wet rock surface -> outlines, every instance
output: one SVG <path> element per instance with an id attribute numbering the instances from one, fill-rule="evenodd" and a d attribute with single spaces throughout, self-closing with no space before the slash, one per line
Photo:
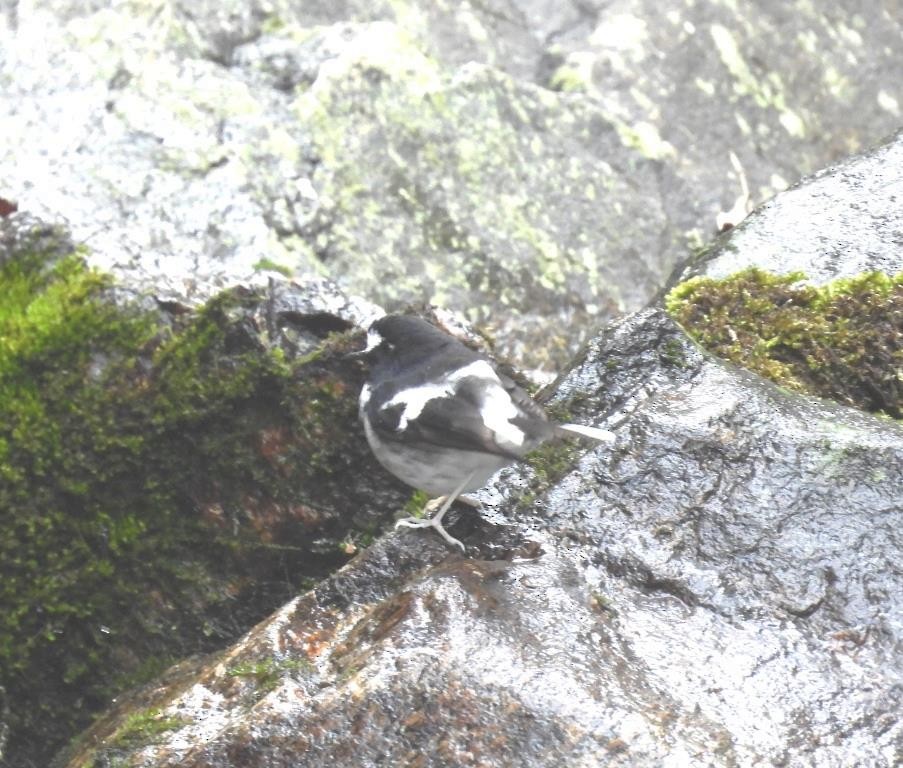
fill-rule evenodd
<path id="1" fill-rule="evenodd" d="M 903 193 L 903 133 L 898 133 L 870 151 L 847 160 L 807 178 L 760 207 L 732 231 L 679 270 L 671 284 L 699 275 L 722 279 L 750 266 L 775 273 L 802 272 L 809 281 L 818 284 L 867 272 L 879 271 L 891 275 L 903 271 L 903 207 L 899 204 Z"/>
<path id="2" fill-rule="evenodd" d="M 617 324 L 593 342 L 559 387 L 556 402 L 565 403 L 575 417 L 619 423 L 617 445 L 588 450 L 571 470 L 527 505 L 519 504 L 533 469 L 509 469 L 497 483 L 495 514 L 485 518 L 465 511 L 451 530 L 471 547 L 467 558 L 448 551 L 438 538 L 415 531 L 388 535 L 314 590 L 289 604 L 230 649 L 175 685 L 158 687 L 146 704 L 180 723 L 140 748 L 123 749 L 116 736 L 123 721 L 109 718 L 86 735 L 70 766 L 121 758 L 130 766 L 473 765 L 820 765 L 895 765 L 901 757 L 901 575 L 897 566 L 903 517 L 903 428 L 823 401 L 794 396 L 704 355 L 660 312 L 653 309 Z M 276 665 L 268 684 L 235 673 L 256 663 Z"/>
<path id="3" fill-rule="evenodd" d="M 5 750 L 9 735 L 9 727 L 10 713 L 5 689 L 0 688 L 0 759 L 4 759 Z"/>

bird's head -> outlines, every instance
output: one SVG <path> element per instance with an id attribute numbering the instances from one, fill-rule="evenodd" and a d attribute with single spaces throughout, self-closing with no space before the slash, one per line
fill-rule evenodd
<path id="1" fill-rule="evenodd" d="M 366 348 L 349 356 L 367 363 L 372 367 L 382 367 L 389 368 L 403 364 L 407 360 L 417 360 L 446 346 L 451 340 L 447 335 L 426 321 L 414 316 L 404 315 L 386 315 L 373 323 L 368 330 Z"/>

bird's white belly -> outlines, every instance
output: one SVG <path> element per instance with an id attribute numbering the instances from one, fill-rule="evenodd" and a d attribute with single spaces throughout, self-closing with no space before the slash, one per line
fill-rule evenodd
<path id="1" fill-rule="evenodd" d="M 467 477 L 472 476 L 462 492 L 471 492 L 483 487 L 498 470 L 512 462 L 507 458 L 485 453 L 442 448 L 437 446 L 423 446 L 413 447 L 381 440 L 370 425 L 369 420 L 363 419 L 367 439 L 376 458 L 386 469 L 407 484 L 436 496 L 447 495 L 457 490 Z"/>

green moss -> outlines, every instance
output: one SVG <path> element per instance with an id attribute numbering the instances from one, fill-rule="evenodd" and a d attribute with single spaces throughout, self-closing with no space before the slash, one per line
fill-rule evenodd
<path id="1" fill-rule="evenodd" d="M 617 611 L 612 602 L 611 598 L 602 592 L 594 591 L 590 597 L 590 608 L 596 612 L 617 615 Z"/>
<path id="2" fill-rule="evenodd" d="M 686 355 L 686 349 L 682 343 L 676 338 L 669 338 L 662 346 L 660 353 L 660 357 L 662 361 L 674 367 L 684 369 L 690 365 Z"/>
<path id="3" fill-rule="evenodd" d="M 572 391 L 565 397 L 556 399 L 552 402 L 543 402 L 541 394 L 538 399 L 542 403 L 550 421 L 561 424 L 570 423 L 580 423 L 587 409 L 593 409 L 595 406 L 589 393 L 580 391 Z M 536 397 L 535 393 L 530 394 Z"/>
<path id="4" fill-rule="evenodd" d="M 668 311 L 700 344 L 730 361 L 756 372 L 792 390 L 833 398 L 841 402 L 897 418 L 903 417 L 903 383 L 899 373 L 903 364 L 903 274 L 868 273 L 818 286 L 804 284 L 804 274 L 774 275 L 750 268 L 725 279 L 695 278 L 675 287 L 665 300 Z"/>
<path id="5" fill-rule="evenodd" d="M 179 657 L 166 653 L 158 655 L 150 655 L 143 657 L 135 664 L 122 671 L 112 679 L 109 688 L 116 691 L 127 691 L 142 685 L 158 677 L 179 661 Z"/>
<path id="6" fill-rule="evenodd" d="M 533 472 L 527 486 L 520 494 L 517 500 L 517 508 L 524 509 L 531 507 L 540 495 L 569 472 L 585 448 L 576 440 L 565 439 L 547 442 L 527 455 L 525 459 L 528 465 L 532 468 Z"/>
<path id="7" fill-rule="evenodd" d="M 304 488 L 340 499 L 348 488 L 337 478 L 357 457 L 347 444 L 355 407 L 348 383 L 327 364 L 351 343 L 345 335 L 327 339 L 321 350 L 290 363 L 279 349 L 264 348 L 249 319 L 261 298 L 250 291 L 229 291 L 170 328 L 157 313 L 115 306 L 109 299 L 110 280 L 86 267 L 80 255 L 45 233 L 0 251 L 0 526 L 0 683 L 16 701 L 9 752 L 27 754 L 37 765 L 125 686 L 149 680 L 167 660 L 214 649 L 296 592 L 306 578 L 342 562 L 336 548 L 314 558 L 309 548 L 285 546 L 276 557 L 267 542 L 270 511 L 303 509 Z M 262 448 L 262 434 L 276 435 L 277 448 Z M 261 522 L 247 520 L 259 509 Z"/>
<path id="8" fill-rule="evenodd" d="M 577 440 L 561 440 L 546 443 L 529 454 L 526 458 L 529 465 L 533 468 L 539 486 L 544 489 L 552 485 L 570 471 L 580 454 L 585 450 L 585 446 L 581 446 Z"/>
<path id="9" fill-rule="evenodd" d="M 426 492 L 421 490 L 416 490 L 405 505 L 403 509 L 403 516 L 408 517 L 422 517 L 426 505 L 431 499 L 430 495 Z"/>
<path id="10" fill-rule="evenodd" d="M 95 613 L 95 591 L 102 590 L 117 569 L 114 563 L 146 529 L 136 510 L 89 499 L 90 493 L 108 484 L 105 501 L 118 491 L 116 466 L 128 466 L 143 438 L 126 430 L 112 434 L 104 430 L 118 415 L 103 408 L 105 371 L 120 364 L 151 337 L 155 329 L 145 316 L 117 310 L 102 296 L 108 281 L 86 268 L 75 253 L 52 262 L 47 252 L 31 251 L 0 267 L 0 410 L 5 415 L 0 430 L 0 554 L 5 576 L 0 582 L 0 661 L 7 672 L 23 672 L 36 652 L 56 642 L 70 630 L 72 623 Z M 90 655 L 61 658 L 59 671 L 66 682 L 79 678 L 92 665 Z M 109 456 L 112 462 L 88 466 L 85 456 Z"/>
<path id="11" fill-rule="evenodd" d="M 286 27 L 286 21 L 275 13 L 272 13 L 264 18 L 260 26 L 260 32 L 265 35 L 270 34 L 274 34 L 282 30 Z"/>
<path id="12" fill-rule="evenodd" d="M 267 257 L 263 257 L 256 262 L 252 267 L 257 271 L 275 271 L 287 277 L 291 277 L 294 274 L 292 268 L 278 263 Z"/>
<path id="13" fill-rule="evenodd" d="M 150 744 L 158 741 L 160 736 L 170 731 L 178 730 L 191 722 L 183 718 L 171 716 L 163 716 L 159 709 L 147 709 L 129 715 L 110 740 L 106 746 L 116 748 L 133 748 Z"/>
<path id="14" fill-rule="evenodd" d="M 293 672 L 309 670 L 312 666 L 308 659 L 288 659 L 278 660 L 270 658 L 257 661 L 238 664 L 228 669 L 227 674 L 232 677 L 253 678 L 259 693 L 266 693 L 276 688 L 282 678 Z"/>

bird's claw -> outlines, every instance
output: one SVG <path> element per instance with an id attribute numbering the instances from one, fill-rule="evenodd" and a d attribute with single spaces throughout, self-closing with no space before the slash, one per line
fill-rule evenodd
<path id="1" fill-rule="evenodd" d="M 466 552 L 465 546 L 461 541 L 450 535 L 442 525 L 440 521 L 430 518 L 407 517 L 396 521 L 395 528 L 434 528 L 444 540 L 451 545 L 459 547 L 462 552 Z"/>

